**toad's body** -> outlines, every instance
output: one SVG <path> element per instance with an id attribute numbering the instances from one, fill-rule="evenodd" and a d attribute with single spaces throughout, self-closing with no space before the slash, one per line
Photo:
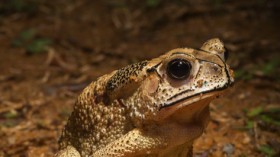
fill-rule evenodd
<path id="1" fill-rule="evenodd" d="M 191 156 L 192 152 L 192 144 L 194 140 L 201 135 L 208 122 L 209 116 L 209 102 L 214 98 L 221 94 L 229 85 L 233 83 L 233 75 L 229 67 L 225 62 L 225 49 L 222 42 L 218 39 L 212 39 L 203 44 L 200 50 L 185 48 L 174 49 L 159 57 L 151 60 L 133 64 L 99 78 L 88 86 L 84 90 L 78 98 L 73 111 L 63 132 L 60 141 L 60 151 L 55 155 L 59 157 L 71 157 L 86 156 L 103 157 L 154 156 Z"/>

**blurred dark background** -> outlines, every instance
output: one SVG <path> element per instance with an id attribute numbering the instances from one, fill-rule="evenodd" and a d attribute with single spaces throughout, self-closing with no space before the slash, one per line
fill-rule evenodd
<path id="1" fill-rule="evenodd" d="M 235 71 L 236 83 L 227 96 L 213 103 L 212 112 L 212 120 L 205 135 L 200 138 L 195 145 L 195 153 L 197 157 L 212 156 L 278 156 L 280 151 L 280 74 L 280 43 L 280 1 L 276 0 L 211 0 L 145 0 L 141 1 L 117 0 L 60 0 L 56 1 L 40 0 L 0 0 L 0 7 L 0 156 L 51 156 L 57 149 L 57 140 L 61 130 L 71 112 L 76 97 L 83 88 L 97 77 L 129 64 L 146 59 L 150 59 L 178 47 L 187 47 L 198 48 L 207 40 L 214 37 L 222 39 L 230 53 L 228 62 Z"/>

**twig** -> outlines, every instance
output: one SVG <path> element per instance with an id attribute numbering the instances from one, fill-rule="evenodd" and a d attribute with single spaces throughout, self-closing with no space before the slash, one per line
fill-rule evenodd
<path id="1" fill-rule="evenodd" d="M 9 101 L 5 101 L 1 103 L 8 105 L 7 107 L 0 108 L 0 113 L 4 113 L 9 111 L 18 109 L 23 107 L 24 105 L 21 103 L 14 103 Z"/>
<path id="2" fill-rule="evenodd" d="M 258 122 L 254 122 L 253 125 L 254 138 L 256 147 L 259 148 L 260 148 L 260 146 L 258 140 L 258 131 L 257 126 L 258 128 L 257 123 Z"/>

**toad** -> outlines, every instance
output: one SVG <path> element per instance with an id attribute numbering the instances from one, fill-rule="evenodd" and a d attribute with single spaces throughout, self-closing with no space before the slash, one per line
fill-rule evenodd
<path id="1" fill-rule="evenodd" d="M 209 103 L 214 99 L 222 94 L 234 81 L 233 72 L 226 63 L 227 52 L 222 41 L 216 38 L 205 41 L 200 49 L 186 48 L 180 48 L 174 49 L 156 58 L 130 65 L 100 77 L 86 87 L 77 99 L 72 114 L 71 114 L 59 140 L 60 150 L 55 156 L 58 157 L 83 157 L 87 156 L 100 157 L 148 157 L 152 156 L 163 157 L 169 156 L 176 157 L 192 157 L 192 145 L 195 139 L 201 135 L 206 127 L 209 120 Z"/>

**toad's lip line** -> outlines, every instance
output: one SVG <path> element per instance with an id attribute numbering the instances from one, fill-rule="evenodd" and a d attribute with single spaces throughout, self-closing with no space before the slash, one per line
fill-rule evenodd
<path id="1" fill-rule="evenodd" d="M 195 103 L 198 103 L 200 101 L 206 100 L 208 99 L 210 103 L 210 100 L 214 99 L 218 96 L 222 95 L 226 89 L 225 87 L 223 90 L 220 90 L 208 92 L 204 92 L 204 94 L 198 93 L 200 94 L 195 94 L 195 95 L 189 98 L 185 99 L 180 99 L 182 100 L 178 101 L 171 106 L 167 106 L 163 108 L 161 108 L 160 112 L 166 112 L 165 116 L 160 118 L 163 119 L 164 119 L 172 115 L 178 110 L 184 107 L 188 107 L 192 105 L 198 105 Z M 209 103 L 205 103 L 207 104 L 203 104 L 202 108 L 206 107 Z M 190 99 L 191 98 L 191 101 Z"/>
<path id="2" fill-rule="evenodd" d="M 161 110 L 165 108 L 167 108 L 171 106 L 175 105 L 182 102 L 183 101 L 187 100 L 192 99 L 198 96 L 202 98 L 199 100 L 205 99 L 201 97 L 204 97 L 202 96 L 209 95 L 209 93 L 213 93 L 212 95 L 216 95 L 215 93 L 221 93 L 227 89 L 229 85 L 230 85 L 234 82 L 229 82 L 227 83 L 222 87 L 221 88 L 217 88 L 206 91 L 198 93 L 195 94 L 189 97 L 183 98 L 176 101 L 172 102 L 168 104 L 161 104 L 159 110 Z M 216 94 L 218 95 L 220 94 Z"/>

